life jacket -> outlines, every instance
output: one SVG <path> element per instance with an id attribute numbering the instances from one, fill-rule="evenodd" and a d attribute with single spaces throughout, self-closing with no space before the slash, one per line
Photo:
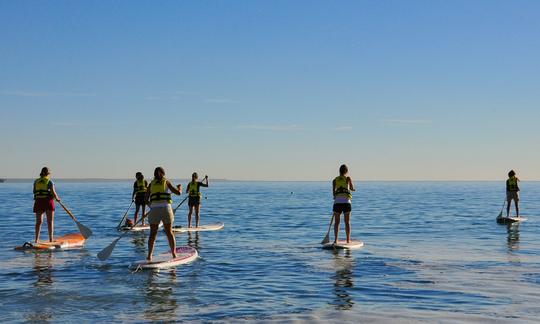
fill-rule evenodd
<path id="1" fill-rule="evenodd" d="M 352 199 L 352 195 L 349 189 L 348 180 L 347 182 L 347 177 L 343 176 L 339 176 L 335 178 L 335 196 L 338 197 L 344 197 L 348 199 Z"/>
<path id="2" fill-rule="evenodd" d="M 152 203 L 157 202 L 161 202 L 165 201 L 169 203 L 172 203 L 171 195 L 172 194 L 167 191 L 168 190 L 167 183 L 167 179 L 163 178 L 161 181 L 153 180 L 152 181 L 150 185 L 150 202 Z"/>
<path id="3" fill-rule="evenodd" d="M 148 184 L 146 180 L 142 179 L 144 180 L 136 180 L 135 183 L 135 193 L 137 194 L 146 193 Z"/>
<path id="4" fill-rule="evenodd" d="M 514 177 L 510 177 L 506 182 L 506 185 L 507 191 L 519 191 L 518 182 L 518 181 L 517 177 L 513 176 Z"/>
<path id="5" fill-rule="evenodd" d="M 199 186 L 198 182 L 194 181 L 193 181 L 188 184 L 188 192 L 190 197 L 200 197 L 201 195 L 200 191 L 199 190 Z"/>
<path id="6" fill-rule="evenodd" d="M 44 176 L 46 177 L 41 177 L 35 180 L 33 194 L 34 192 L 34 199 L 43 198 L 52 198 L 52 193 L 49 187 L 50 180 L 49 176 Z"/>

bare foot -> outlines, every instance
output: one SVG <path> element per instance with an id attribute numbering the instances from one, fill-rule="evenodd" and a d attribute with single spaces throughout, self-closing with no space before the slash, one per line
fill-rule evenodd
<path id="1" fill-rule="evenodd" d="M 176 253 L 172 253 L 173 259 L 176 259 L 177 257 Z"/>
<path id="2" fill-rule="evenodd" d="M 152 260 L 152 256 L 150 256 L 145 259 L 149 262 L 153 261 Z"/>

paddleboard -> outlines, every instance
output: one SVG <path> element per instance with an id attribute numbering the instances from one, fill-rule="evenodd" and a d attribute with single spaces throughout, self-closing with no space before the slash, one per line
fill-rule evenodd
<path id="1" fill-rule="evenodd" d="M 196 249 L 192 247 L 188 246 L 182 246 L 176 248 L 177 257 L 173 259 L 170 252 L 167 252 L 154 257 L 152 261 L 142 260 L 133 262 L 130 266 L 130 268 L 135 269 L 161 269 L 175 267 L 179 265 L 188 263 L 194 260 L 198 257 L 198 253 Z"/>
<path id="2" fill-rule="evenodd" d="M 140 225 L 140 224 L 133 227 L 125 226 L 124 226 L 119 229 L 121 231 L 125 231 L 136 232 L 141 231 L 150 230 L 150 225 L 148 224 L 144 225 Z M 163 223 L 160 222 L 158 226 L 158 228 L 159 228 L 163 227 Z"/>
<path id="3" fill-rule="evenodd" d="M 499 223 L 505 224 L 519 222 L 528 220 L 526 219 L 528 218 L 521 217 L 497 217 L 496 220 Z"/>
<path id="4" fill-rule="evenodd" d="M 220 222 L 218 223 L 204 225 L 197 227 L 191 227 L 191 228 L 180 226 L 175 226 L 172 228 L 173 232 L 181 232 L 202 231 L 210 231 L 219 230 L 224 228 L 224 223 Z"/>
<path id="5" fill-rule="evenodd" d="M 330 243 L 323 244 L 323 249 L 355 249 L 360 248 L 364 246 L 364 242 L 359 240 L 352 240 L 348 243 L 344 240 L 338 240 L 338 242 L 334 244 L 333 242 L 328 242 Z"/>
<path id="6" fill-rule="evenodd" d="M 62 236 L 56 237 L 54 241 L 52 242 L 45 241 L 37 243 L 31 242 L 25 242 L 23 245 L 15 247 L 15 250 L 19 250 L 23 251 L 28 250 L 62 250 L 69 249 L 82 248 L 85 242 L 85 238 L 79 233 L 73 233 Z"/>

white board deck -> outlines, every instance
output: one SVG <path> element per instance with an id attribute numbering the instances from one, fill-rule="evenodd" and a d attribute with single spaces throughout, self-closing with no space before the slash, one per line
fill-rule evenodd
<path id="1" fill-rule="evenodd" d="M 364 242 L 359 240 L 352 240 L 348 243 L 344 240 L 338 240 L 338 242 L 334 244 L 333 242 L 328 242 L 330 243 L 323 244 L 323 249 L 355 249 L 360 248 L 364 246 Z"/>
<path id="2" fill-rule="evenodd" d="M 510 223 L 526 221 L 528 219 L 524 217 L 519 216 L 521 217 L 498 217 L 496 218 L 497 222 L 502 223 Z"/>
<path id="3" fill-rule="evenodd" d="M 179 265 L 188 263 L 193 261 L 198 257 L 198 253 L 196 249 L 192 247 L 188 246 L 182 246 L 176 248 L 177 257 L 173 259 L 170 252 L 167 252 L 154 257 L 152 261 L 142 260 L 136 261 L 131 264 L 129 268 L 136 269 L 161 269 L 175 267 Z"/>
<path id="4" fill-rule="evenodd" d="M 149 224 L 141 225 L 140 224 L 131 228 L 127 226 L 125 226 L 120 228 L 120 231 L 125 231 L 136 232 L 141 231 L 150 230 L 150 226 Z M 160 222 L 158 226 L 158 228 L 159 228 L 163 227 L 163 223 Z"/>
<path id="5" fill-rule="evenodd" d="M 182 232 L 203 231 L 210 231 L 219 230 L 224 228 L 224 223 L 220 222 L 218 223 L 204 225 L 197 227 L 191 227 L 191 228 L 180 226 L 175 226 L 172 228 L 173 232 Z"/>

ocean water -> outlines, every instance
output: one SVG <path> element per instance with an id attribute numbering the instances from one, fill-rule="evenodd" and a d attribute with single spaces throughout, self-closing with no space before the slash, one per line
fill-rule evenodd
<path id="1" fill-rule="evenodd" d="M 63 201 L 83 224 L 95 231 L 83 250 L 39 253 L 14 251 L 13 247 L 33 238 L 31 183 L 0 183 L 0 310 L 0 322 L 38 321 L 43 322 L 139 322 L 144 321 L 229 322 L 248 321 L 265 322 L 454 322 L 458 321 L 493 322 L 537 321 L 540 311 L 540 182 L 522 182 L 522 213 L 529 220 L 517 225 L 501 225 L 494 222 L 504 200 L 504 182 L 358 182 L 353 202 L 352 236 L 365 242 L 364 249 L 349 251 L 323 251 L 319 244 L 326 232 L 331 215 L 330 182 L 215 182 L 204 193 L 201 223 L 225 222 L 225 228 L 221 231 L 176 234 L 177 245 L 190 245 L 198 248 L 200 259 L 172 270 L 130 272 L 128 264 L 145 257 L 148 233 L 130 233 L 120 241 L 110 258 L 102 263 L 95 255 L 118 236 L 115 227 L 130 203 L 131 182 L 102 182 L 70 183 L 57 181 L 57 189 Z M 56 235 L 77 231 L 76 225 L 57 204 Z M 166 237 L 161 231 L 157 238 L 156 253 L 168 251 Z M 187 206 L 182 206 L 176 214 L 175 225 L 186 225 Z M 41 238 L 48 237 L 44 223 Z M 182 200 L 175 196 L 175 204 Z"/>

